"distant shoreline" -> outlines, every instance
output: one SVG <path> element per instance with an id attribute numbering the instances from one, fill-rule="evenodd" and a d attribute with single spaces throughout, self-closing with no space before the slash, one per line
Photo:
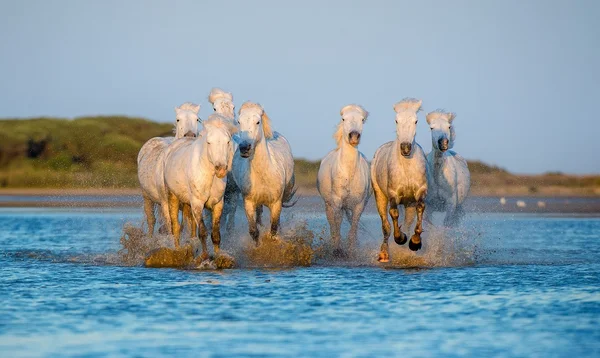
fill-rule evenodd
<path id="1" fill-rule="evenodd" d="M 65 189 L 35 188 L 10 189 L 2 188 L 0 192 L 0 208 L 138 208 L 142 208 L 143 201 L 139 189 L 106 189 L 102 188 L 84 189 Z M 465 204 L 465 211 L 473 213 L 520 213 L 543 214 L 570 214 L 600 216 L 600 196 L 565 196 L 519 195 L 507 196 L 485 195 L 471 195 Z M 308 211 L 312 212 L 324 210 L 322 201 L 315 190 L 299 188 L 297 194 L 300 200 L 293 210 Z M 365 212 L 376 213 L 372 197 Z M 505 204 L 501 204 L 500 197 L 505 197 Z"/>

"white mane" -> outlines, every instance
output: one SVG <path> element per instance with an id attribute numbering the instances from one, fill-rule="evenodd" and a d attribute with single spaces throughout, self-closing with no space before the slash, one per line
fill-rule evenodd
<path id="1" fill-rule="evenodd" d="M 394 111 L 397 113 L 401 111 L 412 111 L 416 113 L 420 111 L 421 110 L 422 100 L 417 99 L 413 98 L 405 98 L 395 104 L 394 107 Z"/>
<path id="2" fill-rule="evenodd" d="M 231 102 L 233 102 L 233 97 L 231 93 L 230 92 L 226 92 L 219 88 L 213 88 L 210 93 L 208 99 L 210 103 L 214 105 L 214 104 L 218 99 L 222 99 L 227 100 Z"/>

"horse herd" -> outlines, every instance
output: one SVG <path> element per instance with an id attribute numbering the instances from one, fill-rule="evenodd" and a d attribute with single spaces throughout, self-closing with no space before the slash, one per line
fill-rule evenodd
<path id="1" fill-rule="evenodd" d="M 272 129 L 271 121 L 261 105 L 246 101 L 240 108 L 236 120 L 232 94 L 213 87 L 208 98 L 215 111 L 203 122 L 197 117 L 201 106 L 188 102 L 176 108 L 175 137 L 156 137 L 147 141 L 138 154 L 138 176 L 144 200 L 144 209 L 148 225 L 149 235 L 153 235 L 156 222 L 155 208 L 159 207 L 164 226 L 174 238 L 175 246 L 179 246 L 182 223 L 187 226 L 192 237 L 199 237 L 202 247 L 201 258 L 209 258 L 206 240 L 210 229 L 215 254 L 219 255 L 222 217 L 227 231 L 232 232 L 235 226 L 235 212 L 241 196 L 248 223 L 249 233 L 255 243 L 259 245 L 259 227 L 262 223 L 263 205 L 270 211 L 270 236 L 277 236 L 282 208 L 293 206 L 295 190 L 294 163 L 291 148 L 285 137 Z M 421 100 L 406 98 L 395 104 L 396 139 L 380 146 L 370 164 L 357 148 L 368 113 L 363 107 L 354 104 L 343 107 L 334 137 L 338 146 L 322 159 L 318 174 L 317 188 L 324 201 L 335 255 L 344 256 L 348 252 L 342 248 L 340 231 L 343 215 L 350 221 L 348 240 L 350 252 L 355 248 L 359 220 L 371 194 L 375 194 L 376 205 L 382 223 L 383 239 L 378 259 L 381 263 L 389 261 L 388 239 L 391 233 L 388 212 L 392 219 L 394 239 L 400 246 L 408 242 L 412 251 L 420 250 L 423 216 L 435 211 L 446 211 L 444 225 L 451 226 L 459 221 L 463 212 L 462 204 L 469 191 L 470 177 L 466 161 L 451 150 L 455 137 L 453 125 L 454 114 L 439 109 L 426 115 L 432 136 L 432 150 L 427 156 L 415 139 Z M 405 206 L 404 226 L 409 229 L 417 218 L 414 233 L 409 241 L 398 222 L 400 216 L 398 205 Z M 183 222 L 178 221 L 181 209 Z"/>

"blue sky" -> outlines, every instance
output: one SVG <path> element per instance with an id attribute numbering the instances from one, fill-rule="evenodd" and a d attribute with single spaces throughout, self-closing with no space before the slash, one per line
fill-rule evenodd
<path id="1" fill-rule="evenodd" d="M 423 111 L 418 127 L 417 140 L 428 152 L 432 145 L 423 113 L 440 107 L 458 113 L 454 124 L 458 134 L 455 150 L 470 159 L 479 159 L 519 173 L 536 173 L 556 170 L 575 173 L 600 173 L 600 121 L 599 117 L 600 83 L 600 2 L 594 1 L 298 1 L 62 1 L 0 0 L 0 117 L 60 116 L 65 117 L 100 114 L 123 114 L 163 121 L 174 120 L 173 107 L 189 100 L 202 104 L 201 117 L 211 113 L 206 97 L 214 85 L 233 92 L 237 106 L 246 100 L 260 101 L 272 119 L 275 129 L 290 139 L 295 156 L 318 160 L 334 147 L 332 136 L 342 106 L 351 103 L 361 104 L 372 114 L 365 126 L 360 150 L 371 158 L 378 146 L 395 137 L 393 103 L 407 96 L 423 99 Z"/>

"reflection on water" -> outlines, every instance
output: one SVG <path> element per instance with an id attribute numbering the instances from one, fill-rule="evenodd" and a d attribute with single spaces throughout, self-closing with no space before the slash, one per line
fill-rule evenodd
<path id="1" fill-rule="evenodd" d="M 238 270 L 195 270 L 149 269 L 138 266 L 151 245 L 170 246 L 169 238 L 160 238 L 154 244 L 145 237 L 128 249 L 139 250 L 126 257 L 120 241 L 125 228 L 141 227 L 142 219 L 140 209 L 0 209 L 0 350 L 3 356 L 32 355 L 215 355 L 364 356 L 383 355 L 422 356 L 439 355 L 566 356 L 597 356 L 600 351 L 600 220 L 592 218 L 542 217 L 532 215 L 486 214 L 469 216 L 464 227 L 454 230 L 426 227 L 423 250 L 416 254 L 390 241 L 392 264 L 383 266 L 375 262 L 380 239 L 380 219 L 372 212 L 365 213 L 358 251 L 347 260 L 334 259 L 328 246 L 326 221 L 320 212 L 300 207 L 285 213 L 282 242 L 273 242 L 265 249 L 254 249 L 243 226 L 234 239 L 223 237 L 223 248 L 237 259 Z"/>

